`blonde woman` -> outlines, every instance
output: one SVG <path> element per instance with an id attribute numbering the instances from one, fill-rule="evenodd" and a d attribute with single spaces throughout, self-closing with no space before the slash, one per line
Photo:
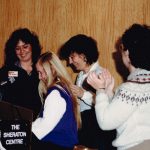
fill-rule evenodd
<path id="1" fill-rule="evenodd" d="M 77 130 L 79 126 L 79 122 L 77 110 L 77 102 L 75 98 L 72 94 L 69 88 L 70 84 L 72 84 L 71 78 L 70 77 L 66 71 L 65 67 L 64 67 L 59 59 L 55 54 L 51 52 L 48 52 L 41 55 L 36 65 L 37 70 L 39 74 L 40 83 L 39 84 L 39 91 L 41 98 L 43 102 L 43 108 L 38 118 L 33 122 L 32 127 L 33 137 L 34 135 L 33 142 L 33 149 L 41 148 L 45 150 L 72 150 L 74 146 L 74 145 L 78 143 L 77 134 Z M 35 139 L 37 138 L 38 140 Z"/>

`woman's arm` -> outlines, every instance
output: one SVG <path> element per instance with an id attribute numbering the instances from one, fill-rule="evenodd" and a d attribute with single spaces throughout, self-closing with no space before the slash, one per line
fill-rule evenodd
<path id="1" fill-rule="evenodd" d="M 135 110 L 137 108 L 136 105 L 132 105 L 131 99 L 129 99 L 129 103 L 124 99 L 123 99 L 122 95 L 123 95 L 127 92 L 128 94 L 127 90 L 124 90 L 123 86 L 117 90 L 119 91 L 113 96 L 113 94 L 114 80 L 108 70 L 105 69 L 101 74 L 97 76 L 94 72 L 90 73 L 87 79 L 87 82 L 97 90 L 96 95 L 96 103 L 95 107 L 97 119 L 99 126 L 104 130 L 110 130 L 115 129 L 125 122 Z M 130 90 L 129 93 L 131 93 Z M 119 92 L 121 91 L 122 93 Z"/>
<path id="2" fill-rule="evenodd" d="M 100 127 L 104 130 L 110 130 L 118 128 L 121 125 L 128 119 L 137 108 L 136 104 L 133 105 L 131 98 L 128 101 L 125 97 L 123 100 L 122 95 L 123 95 L 127 92 L 128 93 L 126 90 L 120 89 L 119 89 L 111 100 L 110 102 L 109 97 L 105 92 L 106 91 L 97 91 L 96 98 L 96 103 L 95 108 L 97 120 Z M 127 97 L 131 95 L 129 95 L 124 96 Z"/>
<path id="3" fill-rule="evenodd" d="M 43 117 L 40 117 L 35 120 L 32 125 L 32 132 L 39 138 L 37 139 L 41 139 L 46 135 L 53 130 L 60 120 L 64 114 L 66 110 L 66 103 L 64 99 L 65 98 L 62 98 L 58 90 L 53 90 L 47 97 L 45 101 L 43 115 Z"/>

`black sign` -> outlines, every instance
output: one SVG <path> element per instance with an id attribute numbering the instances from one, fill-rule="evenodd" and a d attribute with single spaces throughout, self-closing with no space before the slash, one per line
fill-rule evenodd
<path id="1" fill-rule="evenodd" d="M 30 144 L 31 130 L 31 125 L 29 121 L 17 120 L 1 120 L 0 122 L 1 138 L 1 142 L 4 148 L 6 148 L 8 150 L 28 150 Z"/>

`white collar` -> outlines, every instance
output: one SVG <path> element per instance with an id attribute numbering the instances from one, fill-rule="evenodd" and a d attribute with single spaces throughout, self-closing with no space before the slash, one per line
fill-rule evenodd
<path id="1" fill-rule="evenodd" d="M 90 70 L 86 73 L 85 73 L 82 71 L 78 74 L 82 75 L 88 75 L 89 72 L 94 71 L 99 67 L 101 68 L 98 61 L 94 63 L 91 65 L 91 66 Z"/>
<path id="2" fill-rule="evenodd" d="M 137 68 L 135 71 L 131 72 L 127 79 L 129 81 L 134 82 L 145 83 L 149 82 L 150 84 L 150 71 L 143 69 Z"/>

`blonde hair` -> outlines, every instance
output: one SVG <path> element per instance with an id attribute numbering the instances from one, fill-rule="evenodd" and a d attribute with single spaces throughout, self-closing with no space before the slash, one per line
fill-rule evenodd
<path id="1" fill-rule="evenodd" d="M 70 76 L 65 68 L 61 62 L 57 55 L 52 52 L 48 52 L 44 53 L 39 57 L 38 62 L 44 69 L 47 75 L 46 83 L 45 83 L 41 80 L 40 79 L 39 88 L 39 93 L 42 100 L 43 102 L 44 100 L 44 98 L 47 93 L 47 90 L 57 82 L 60 82 L 69 92 L 72 98 L 73 108 L 74 114 L 77 122 L 78 128 L 81 126 L 81 121 L 79 109 L 79 105 L 77 101 L 77 99 L 73 94 L 70 89 L 70 84 L 73 84 L 72 80 Z M 52 74 L 52 69 L 54 69 L 56 73 L 54 74 Z"/>

